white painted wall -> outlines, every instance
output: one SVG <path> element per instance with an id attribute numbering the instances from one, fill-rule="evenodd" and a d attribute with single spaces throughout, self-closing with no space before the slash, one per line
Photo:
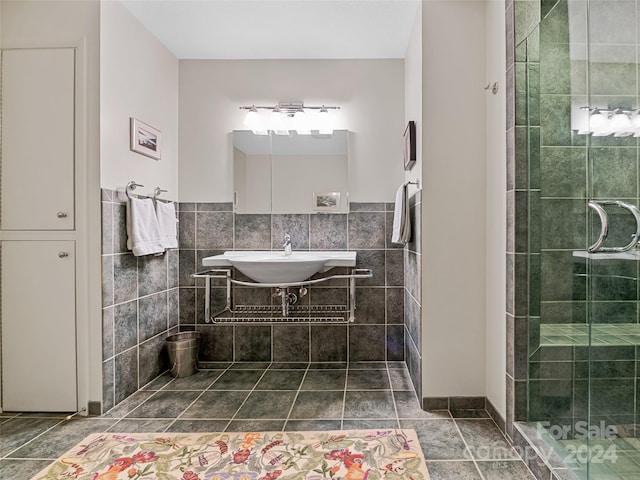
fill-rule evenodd
<path id="1" fill-rule="evenodd" d="M 101 266 L 100 262 L 101 240 L 101 217 L 99 184 L 100 92 L 100 42 L 99 35 L 100 4 L 99 0 L 71 1 L 44 1 L 2 0 L 0 6 L 2 11 L 1 40 L 2 48 L 46 47 L 77 47 L 76 64 L 79 91 L 76 100 L 79 137 L 76 142 L 76 229 L 66 234 L 65 239 L 73 239 L 76 243 L 76 289 L 78 372 L 78 406 L 86 406 L 88 401 L 102 401 L 102 363 Z M 33 232 L 34 236 L 51 234 L 45 232 Z"/>
<path id="2" fill-rule="evenodd" d="M 142 194 L 151 193 L 156 186 L 169 191 L 162 196 L 178 201 L 178 59 L 117 1 L 101 2 L 100 40 L 101 112 L 101 187 L 111 189 L 122 189 L 130 179 L 146 186 L 135 192 Z M 161 131 L 162 137 L 162 158 L 158 161 L 130 150 L 129 120 L 131 116 Z"/>
<path id="3" fill-rule="evenodd" d="M 486 257 L 486 395 L 502 417 L 506 418 L 506 324 L 505 315 L 506 293 L 506 143 L 505 129 L 506 122 L 506 59 L 505 21 L 504 0 L 488 0 L 486 12 L 486 57 L 487 71 L 485 79 L 486 83 L 498 82 L 499 88 L 497 95 L 486 92 L 486 103 L 487 113 L 486 122 L 487 148 L 486 152 L 487 167 L 486 184 L 487 188 L 486 207 Z"/>
<path id="4" fill-rule="evenodd" d="M 404 130 L 404 62 L 400 59 L 380 60 L 180 60 L 179 113 L 179 163 L 180 200 L 184 202 L 232 202 L 232 130 L 245 129 L 243 122 L 246 112 L 238 108 L 245 105 L 273 105 L 278 102 L 303 101 L 308 105 L 336 105 L 342 108 L 335 113 L 335 128 L 350 130 L 350 201 L 394 201 L 396 187 L 403 181 L 402 154 L 402 134 Z"/>
<path id="5" fill-rule="evenodd" d="M 411 120 L 416 121 L 416 140 L 417 158 L 416 163 L 411 170 L 405 173 L 405 180 L 421 181 L 422 177 L 422 118 L 423 114 L 422 99 L 422 4 L 419 4 L 411 34 L 404 62 L 405 70 L 405 124 Z M 409 192 L 411 196 L 416 188 L 412 186 Z"/>
<path id="6" fill-rule="evenodd" d="M 485 34 L 485 1 L 467 1 L 434 0 L 423 2 L 422 19 L 422 110 L 422 181 L 423 185 L 422 252 L 423 375 L 423 395 L 427 397 L 485 395 L 485 338 L 486 224 L 486 149 Z"/>

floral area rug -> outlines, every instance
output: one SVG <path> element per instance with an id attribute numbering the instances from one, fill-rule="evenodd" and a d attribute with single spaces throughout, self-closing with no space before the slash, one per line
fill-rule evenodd
<path id="1" fill-rule="evenodd" d="M 204 433 L 142 433 L 130 434 L 100 433 L 92 434 L 32 479 L 122 480 L 154 479 L 165 480 L 328 480 L 428 480 L 429 476 L 415 430 L 361 430 L 294 432 Z"/>

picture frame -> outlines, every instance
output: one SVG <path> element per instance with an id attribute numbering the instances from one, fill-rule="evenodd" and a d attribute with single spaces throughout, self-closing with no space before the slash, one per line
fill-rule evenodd
<path id="1" fill-rule="evenodd" d="M 135 152 L 148 157 L 152 158 L 156 160 L 161 160 L 162 140 L 161 132 L 157 129 L 135 118 L 131 117 L 130 120 L 130 149 Z"/>
<path id="2" fill-rule="evenodd" d="M 341 192 L 314 192 L 313 197 L 313 205 L 314 211 L 321 212 L 336 212 L 340 211 Z"/>
<path id="3" fill-rule="evenodd" d="M 416 128 L 415 121 L 409 121 L 405 129 L 403 137 L 404 153 L 403 157 L 404 161 L 404 170 L 407 171 L 411 169 L 416 162 Z"/>

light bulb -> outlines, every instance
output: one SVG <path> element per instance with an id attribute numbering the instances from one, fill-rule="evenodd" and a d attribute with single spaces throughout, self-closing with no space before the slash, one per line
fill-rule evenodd
<path id="1" fill-rule="evenodd" d="M 332 134 L 333 130 L 329 116 L 328 110 L 323 106 L 320 110 L 318 115 L 319 131 L 320 134 Z"/>
<path id="2" fill-rule="evenodd" d="M 604 136 L 608 135 L 612 133 L 609 126 L 609 120 L 606 114 L 601 113 L 597 110 L 590 116 L 589 123 L 589 129 L 593 134 L 595 136 Z"/>
<path id="3" fill-rule="evenodd" d="M 631 127 L 633 132 L 634 132 L 633 136 L 636 137 L 640 137 L 640 110 L 636 110 L 632 115 L 631 117 L 632 127 Z"/>
<path id="4" fill-rule="evenodd" d="M 276 106 L 273 110 L 270 116 L 269 129 L 273 131 L 277 135 L 288 135 L 288 130 L 286 129 L 285 120 L 278 106 Z"/>
<path id="5" fill-rule="evenodd" d="M 250 128 L 252 132 L 256 135 L 268 135 L 266 120 L 263 115 L 261 115 L 259 111 L 255 110 L 254 115 L 254 120 L 252 120 Z"/>
<path id="6" fill-rule="evenodd" d="M 572 111 L 571 120 L 572 130 L 576 130 L 578 135 L 587 135 L 591 133 L 589 130 L 589 122 L 590 112 L 588 108 L 582 108 L 578 109 L 572 107 Z"/>
<path id="7" fill-rule="evenodd" d="M 624 136 L 628 136 L 632 134 L 632 124 L 629 116 L 624 113 L 618 110 L 613 116 L 610 121 L 610 128 L 613 132 L 615 136 L 620 137 Z"/>
<path id="8" fill-rule="evenodd" d="M 307 116 L 304 111 L 300 110 L 295 113 L 293 118 L 294 124 L 294 128 L 299 135 L 307 135 L 311 134 L 311 130 L 309 127 Z"/>
<path id="9" fill-rule="evenodd" d="M 244 125 L 248 128 L 253 130 L 253 129 L 257 124 L 259 120 L 257 109 L 253 105 L 250 110 L 248 112 L 244 120 Z"/>

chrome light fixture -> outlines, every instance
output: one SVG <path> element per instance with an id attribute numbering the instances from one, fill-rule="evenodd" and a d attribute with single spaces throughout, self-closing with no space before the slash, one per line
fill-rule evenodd
<path id="1" fill-rule="evenodd" d="M 591 135 L 595 137 L 613 136 L 615 137 L 640 136 L 640 119 L 639 114 L 640 110 L 632 110 L 627 108 L 617 107 L 603 108 L 595 107 L 579 107 L 585 113 L 578 116 L 572 114 L 572 123 L 578 135 Z"/>
<path id="2" fill-rule="evenodd" d="M 251 106 L 247 114 L 244 121 L 244 125 L 250 129 L 255 129 L 253 128 L 257 126 L 259 119 L 257 109 L 253 106 Z"/>
<path id="3" fill-rule="evenodd" d="M 324 105 L 321 108 L 318 113 L 319 122 L 319 134 L 332 134 L 333 130 L 330 120 L 329 116 L 328 111 Z"/>
<path id="4" fill-rule="evenodd" d="M 296 112 L 293 116 L 293 124 L 297 133 L 300 135 L 311 135 L 311 129 L 309 119 L 309 115 L 301 110 Z"/>
<path id="5" fill-rule="evenodd" d="M 339 110 L 339 106 L 308 106 L 301 103 L 287 103 L 281 102 L 274 106 L 265 106 L 255 105 L 238 107 L 248 111 L 243 124 L 257 134 L 266 134 L 271 131 L 278 135 L 288 135 L 290 131 L 295 131 L 300 135 L 306 135 L 316 132 L 320 134 L 332 134 L 333 126 L 329 110 Z M 260 115 L 261 111 L 271 111 L 270 115 Z"/>
<path id="6" fill-rule="evenodd" d="M 286 118 L 283 116 L 279 106 L 276 105 L 271 112 L 268 126 L 268 130 L 272 130 L 276 135 L 288 135 L 289 133 L 288 129 L 286 125 Z"/>

